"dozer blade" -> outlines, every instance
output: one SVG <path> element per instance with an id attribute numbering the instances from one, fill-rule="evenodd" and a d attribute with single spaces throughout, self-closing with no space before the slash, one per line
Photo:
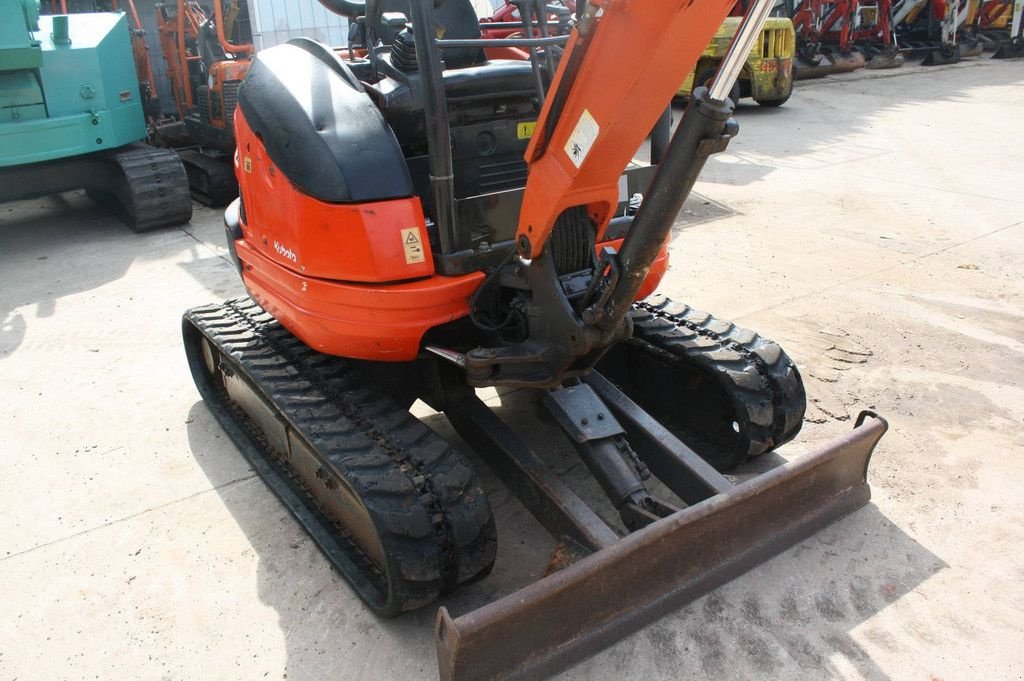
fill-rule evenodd
<path id="1" fill-rule="evenodd" d="M 832 61 L 822 54 L 815 55 L 814 59 L 807 59 L 798 54 L 794 59 L 793 68 L 793 76 L 795 80 L 802 80 L 819 78 L 827 76 L 835 71 Z"/>
<path id="2" fill-rule="evenodd" d="M 884 50 L 873 56 L 866 64 L 864 68 L 875 70 L 897 68 L 902 66 L 905 60 L 904 56 L 894 49 Z"/>
<path id="3" fill-rule="evenodd" d="M 1020 38 L 1011 40 L 1000 43 L 993 53 L 991 58 L 996 59 L 1004 59 L 1024 57 L 1024 39 Z"/>
<path id="4" fill-rule="evenodd" d="M 959 46 L 961 58 L 969 58 L 981 56 L 984 52 L 984 44 L 979 40 L 974 40 L 970 42 L 961 43 Z"/>
<path id="5" fill-rule="evenodd" d="M 703 595 L 810 536 L 833 521 L 866 504 L 871 495 L 865 476 L 870 455 L 887 428 L 885 420 L 869 412 L 862 412 L 853 431 L 815 451 L 701 501 L 612 543 L 575 563 L 497 601 L 453 619 L 443 606 L 438 613 L 436 639 L 440 676 L 445 681 L 495 681 L 501 679 L 541 679 L 586 658 L 628 634 Z M 626 417 L 633 407 L 623 400 L 610 404 L 618 417 Z"/>
<path id="6" fill-rule="evenodd" d="M 962 57 L 959 45 L 943 45 L 935 49 L 929 51 L 920 63 L 924 66 L 944 65 L 958 63 Z"/>
<path id="7" fill-rule="evenodd" d="M 830 58 L 833 62 L 833 69 L 834 73 L 844 73 L 854 71 L 865 66 L 865 57 L 859 50 L 852 50 L 846 53 L 836 52 L 830 54 Z"/>

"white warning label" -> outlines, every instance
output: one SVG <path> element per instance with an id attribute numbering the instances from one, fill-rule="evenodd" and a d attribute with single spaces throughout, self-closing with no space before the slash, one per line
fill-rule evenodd
<path id="1" fill-rule="evenodd" d="M 565 152 L 574 165 L 579 168 L 589 153 L 600 131 L 599 125 L 587 109 L 584 110 L 564 148 Z"/>
<path id="2" fill-rule="evenodd" d="M 406 263 L 411 264 L 422 263 L 425 259 L 425 255 L 418 229 L 414 227 L 401 230 L 401 235 Z"/>

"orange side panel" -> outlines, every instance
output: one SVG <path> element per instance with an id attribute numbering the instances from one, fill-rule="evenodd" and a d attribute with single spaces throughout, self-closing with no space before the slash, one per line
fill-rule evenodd
<path id="1" fill-rule="evenodd" d="M 254 300 L 309 346 L 324 353 L 362 359 L 382 361 L 410 361 L 418 355 L 423 334 L 429 329 L 468 315 L 470 297 L 485 277 L 479 272 L 457 277 L 434 276 L 412 282 L 378 285 L 323 280 L 304 276 L 278 264 L 256 249 L 244 238 L 236 242 L 237 253 L 243 264 L 243 280 Z"/>
<path id="2" fill-rule="evenodd" d="M 236 250 L 243 265 L 243 280 L 250 294 L 259 304 L 306 344 L 319 351 L 329 354 L 376 361 L 410 361 L 418 355 L 423 335 L 430 329 L 469 315 L 469 299 L 485 277 L 481 272 L 455 277 L 437 275 L 412 282 L 378 285 L 323 280 L 304 276 L 276 263 L 243 238 L 235 242 Z M 668 253 L 663 247 L 652 267 L 637 298 L 647 297 L 656 289 L 667 269 Z M 621 239 L 597 245 L 620 247 Z"/>
<path id="3" fill-rule="evenodd" d="M 516 236 L 530 239 L 533 253 L 540 253 L 557 217 L 568 207 L 587 204 L 601 231 L 617 204 L 619 176 L 735 4 L 734 0 L 593 0 L 603 13 L 589 36 L 590 45 L 543 155 L 536 155 L 555 96 L 547 97 L 526 158 L 532 159 Z M 580 39 L 575 29 L 560 63 L 567 64 Z M 565 75 L 560 68 L 551 92 L 555 92 Z"/>
<path id="4" fill-rule="evenodd" d="M 244 205 L 242 237 L 235 242 L 245 286 L 258 303 L 310 347 L 329 354 L 379 361 L 410 361 L 418 355 L 425 332 L 469 315 L 469 299 L 485 279 L 482 271 L 454 277 L 436 275 L 420 202 L 416 197 L 359 204 L 333 204 L 319 201 L 297 190 L 269 158 L 261 142 L 236 109 L 235 124 L 238 147 L 235 164 Z M 669 256 L 663 247 L 639 294 L 644 297 L 655 290 L 666 270 Z M 619 248 L 620 240 L 597 244 Z"/>
<path id="5" fill-rule="evenodd" d="M 305 277 L 353 282 L 383 282 L 408 280 L 432 275 L 435 270 L 420 200 L 415 197 L 366 203 L 337 204 L 320 201 L 298 190 L 271 161 L 262 144 L 236 108 L 235 127 L 238 147 L 235 160 L 236 172 L 247 217 L 243 230 L 246 241 L 272 261 Z"/>

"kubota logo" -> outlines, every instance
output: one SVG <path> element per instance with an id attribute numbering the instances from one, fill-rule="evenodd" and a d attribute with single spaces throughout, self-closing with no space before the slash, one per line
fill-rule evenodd
<path id="1" fill-rule="evenodd" d="M 282 256 L 294 262 L 297 262 L 297 257 L 295 252 L 281 244 L 275 240 L 274 243 L 274 247 L 277 253 Z"/>

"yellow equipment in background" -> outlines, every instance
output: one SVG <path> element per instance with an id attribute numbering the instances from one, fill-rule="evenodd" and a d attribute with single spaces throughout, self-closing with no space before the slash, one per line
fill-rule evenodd
<path id="1" fill-rule="evenodd" d="M 730 95 L 735 103 L 742 97 L 752 97 L 759 105 L 773 107 L 780 106 L 790 98 L 793 85 L 792 73 L 796 38 L 792 21 L 787 18 L 772 17 L 767 19 L 761 35 L 752 48 L 745 66 Z M 710 84 L 736 33 L 741 21 L 741 17 L 729 17 L 724 22 L 694 68 L 688 76 L 678 91 L 679 96 L 688 97 L 695 84 Z"/>
<path id="2" fill-rule="evenodd" d="M 968 26 L 974 26 L 976 16 L 981 13 L 979 28 L 983 30 L 987 29 L 998 30 L 1006 30 L 1010 28 L 1013 11 L 1013 2 L 1009 0 L 971 0 L 966 21 Z"/>

